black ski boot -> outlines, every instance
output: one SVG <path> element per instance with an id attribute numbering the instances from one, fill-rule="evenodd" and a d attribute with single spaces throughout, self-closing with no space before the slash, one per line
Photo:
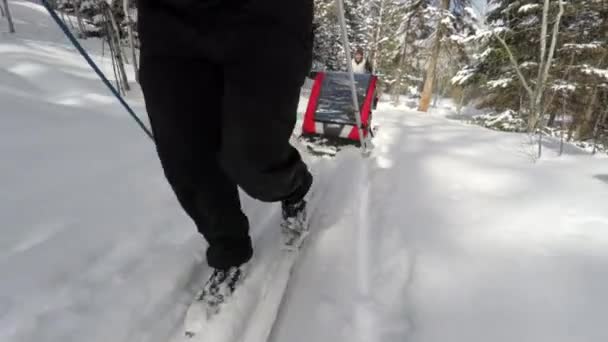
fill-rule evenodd
<path id="1" fill-rule="evenodd" d="M 281 226 L 284 239 L 284 244 L 287 249 L 297 249 L 308 233 L 309 228 L 308 226 L 307 203 L 304 199 L 294 203 L 282 202 L 282 216 L 283 220 Z"/>
<path id="2" fill-rule="evenodd" d="M 226 270 L 215 269 L 197 299 L 207 305 L 207 315 L 214 315 L 219 311 L 221 304 L 225 302 L 227 298 L 233 294 L 236 288 L 243 280 L 246 274 L 248 264 L 244 264 L 237 267 L 232 267 Z"/>

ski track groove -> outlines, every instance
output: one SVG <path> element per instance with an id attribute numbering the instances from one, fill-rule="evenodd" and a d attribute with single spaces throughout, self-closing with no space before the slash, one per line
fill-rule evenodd
<path id="1" fill-rule="evenodd" d="M 317 174 L 313 176 L 317 179 L 321 178 L 323 180 L 314 186 L 316 201 L 312 216 L 311 216 L 309 225 L 311 232 L 302 246 L 294 263 L 291 269 L 285 290 L 278 306 L 275 319 L 269 332 L 266 341 L 274 341 L 276 332 L 276 328 L 277 324 L 280 324 L 284 307 L 289 300 L 294 281 L 296 283 L 299 273 L 300 265 L 303 259 L 308 255 L 310 248 L 309 246 L 314 245 L 318 235 L 322 232 L 324 213 L 320 210 L 322 207 L 322 199 L 325 198 L 324 194 L 328 191 L 329 175 L 321 176 Z M 257 342 L 255 341 L 243 341 L 246 342 Z"/>

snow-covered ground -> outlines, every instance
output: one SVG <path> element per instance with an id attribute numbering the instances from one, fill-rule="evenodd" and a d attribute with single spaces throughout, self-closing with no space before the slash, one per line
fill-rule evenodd
<path id="1" fill-rule="evenodd" d="M 375 116 L 380 127 L 373 156 L 362 160 L 356 151 L 343 151 L 334 159 L 308 159 L 325 189 L 317 205 L 324 209 L 315 216 L 315 232 L 298 263 L 270 341 L 348 341 L 477 342 L 550 341 L 603 342 L 608 340 L 605 318 L 608 313 L 608 158 L 593 157 L 572 146 L 558 159 L 555 144 L 548 142 L 543 160 L 533 162 L 534 148 L 525 135 L 496 132 L 447 119 L 454 111 L 441 106 L 428 115 L 382 103 Z M 204 265 L 204 243 L 180 209 L 165 182 L 152 144 L 121 108 L 38 5 L 24 1 L 9 1 L 19 33 L 10 36 L 0 18 L 0 287 L 0 342 L 133 341 L 165 342 L 178 340 L 187 305 L 208 270 Z M 239 318 L 256 303 L 250 290 L 263 283 L 275 263 L 279 208 L 245 198 L 244 207 L 251 219 L 258 263 L 239 299 L 201 340 L 215 342 L 228 331 L 241 338 L 247 321 Z M 145 118 L 142 98 L 135 91 L 128 102 Z M 87 40 L 86 45 L 92 52 L 99 51 L 99 40 Z"/>

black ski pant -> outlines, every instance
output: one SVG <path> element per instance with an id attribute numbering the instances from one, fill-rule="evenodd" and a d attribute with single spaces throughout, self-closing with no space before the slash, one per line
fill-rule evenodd
<path id="1" fill-rule="evenodd" d="M 145 46 L 142 47 L 140 79 L 159 157 L 166 176 L 180 203 L 208 242 L 207 259 L 211 267 L 223 269 L 244 263 L 252 257 L 252 244 L 249 234 L 249 223 L 241 208 L 237 186 L 256 199 L 267 202 L 300 200 L 308 191 L 312 182 L 312 177 L 298 152 L 288 142 L 294 128 L 300 89 L 310 65 L 309 45 L 293 39 L 275 26 L 248 27 L 244 25 L 225 31 L 219 30 L 201 35 L 199 46 L 207 47 L 189 55 L 177 56 L 145 53 Z"/>

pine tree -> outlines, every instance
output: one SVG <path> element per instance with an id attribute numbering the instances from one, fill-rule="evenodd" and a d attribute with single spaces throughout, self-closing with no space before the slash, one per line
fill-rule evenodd
<path id="1" fill-rule="evenodd" d="M 387 48 L 388 57 L 386 61 L 392 61 L 392 65 L 385 66 L 387 72 L 386 81 L 390 86 L 394 104 L 399 103 L 399 96 L 404 93 L 404 90 L 413 88 L 418 89 L 422 86 L 423 62 L 424 43 L 432 33 L 432 15 L 434 10 L 429 6 L 429 2 L 424 0 L 404 2 L 403 8 L 395 10 L 395 17 L 394 21 L 401 22 L 394 25 L 399 28 L 397 32 L 397 41 L 392 50 Z"/>
<path id="2" fill-rule="evenodd" d="M 313 25 L 315 38 L 313 48 L 314 69 L 340 70 L 344 65 L 344 57 L 340 35 L 340 30 L 336 14 L 336 10 L 333 1 L 324 0 L 315 2 L 315 20 Z"/>
<path id="3" fill-rule="evenodd" d="M 321 70 L 344 70 L 346 66 L 345 56 L 335 4 L 335 0 L 319 0 L 315 2 L 315 15 L 314 28 L 315 38 L 313 51 L 314 67 Z M 371 39 L 370 33 L 372 24 L 370 19 L 374 1 L 356 0 L 345 0 L 345 17 L 349 41 L 352 49 L 359 46 L 364 48 L 369 46 Z"/>
<path id="4" fill-rule="evenodd" d="M 556 79 L 551 89 L 563 98 L 560 102 L 557 98 L 546 105 L 552 114 L 558 112 L 561 101 L 563 110 L 575 119 L 571 132 L 578 139 L 589 139 L 594 135 L 594 131 L 608 104 L 608 38 L 606 34 L 608 30 L 608 1 L 580 1 L 571 6 L 565 15 L 559 51 L 560 59 L 554 67 L 561 77 Z M 553 114 L 551 121 L 555 118 Z"/>
<path id="5" fill-rule="evenodd" d="M 545 2 L 541 0 L 521 0 L 516 2 L 492 0 L 487 18 L 492 30 L 479 33 L 473 44 L 478 48 L 470 63 L 461 70 L 453 83 L 481 90 L 476 92 L 479 106 L 493 108 L 498 111 L 511 110 L 518 112 L 528 121 L 528 129 L 537 125 L 535 121 L 545 121 L 552 126 L 558 115 L 575 119 L 569 133 L 577 139 L 586 139 L 593 136 L 603 116 L 603 110 L 606 106 L 608 83 L 607 33 L 608 0 L 582 0 L 574 2 L 563 2 L 564 12 L 557 30 L 556 47 L 553 60 L 547 67 L 546 81 L 539 78 L 542 60 L 539 56 L 540 34 Z M 549 51 L 555 21 L 560 7 L 558 1 L 550 1 L 548 13 L 549 23 L 545 39 Z M 529 87 L 534 90 L 543 88 L 538 98 L 531 97 L 520 80 L 517 70 L 529 81 Z M 510 57 L 500 40 L 507 45 L 519 68 L 514 68 Z M 537 110 L 537 117 L 530 114 Z M 539 103 L 534 105 L 536 99 Z"/>
<path id="6" fill-rule="evenodd" d="M 464 37 L 475 32 L 472 25 L 465 21 L 466 12 L 453 7 L 451 11 L 441 12 L 435 5 L 436 1 L 422 0 L 384 0 L 376 2 L 376 12 L 371 12 L 374 17 L 373 22 L 381 23 L 378 31 L 372 30 L 379 39 L 372 35 L 373 57 L 376 62 L 376 69 L 381 77 L 381 87 L 392 94 L 394 102 L 398 102 L 399 96 L 412 90 L 421 88 L 425 70 L 425 64 L 429 57 L 429 48 L 433 39 L 436 25 L 445 13 L 448 18 L 441 26 L 445 33 L 441 40 L 443 46 L 438 56 L 438 74 L 437 83 L 441 91 L 446 87 L 451 76 L 458 70 L 454 68 L 454 62 L 461 64 L 466 56 L 463 43 Z M 464 6 L 468 1 L 454 1 Z"/>

